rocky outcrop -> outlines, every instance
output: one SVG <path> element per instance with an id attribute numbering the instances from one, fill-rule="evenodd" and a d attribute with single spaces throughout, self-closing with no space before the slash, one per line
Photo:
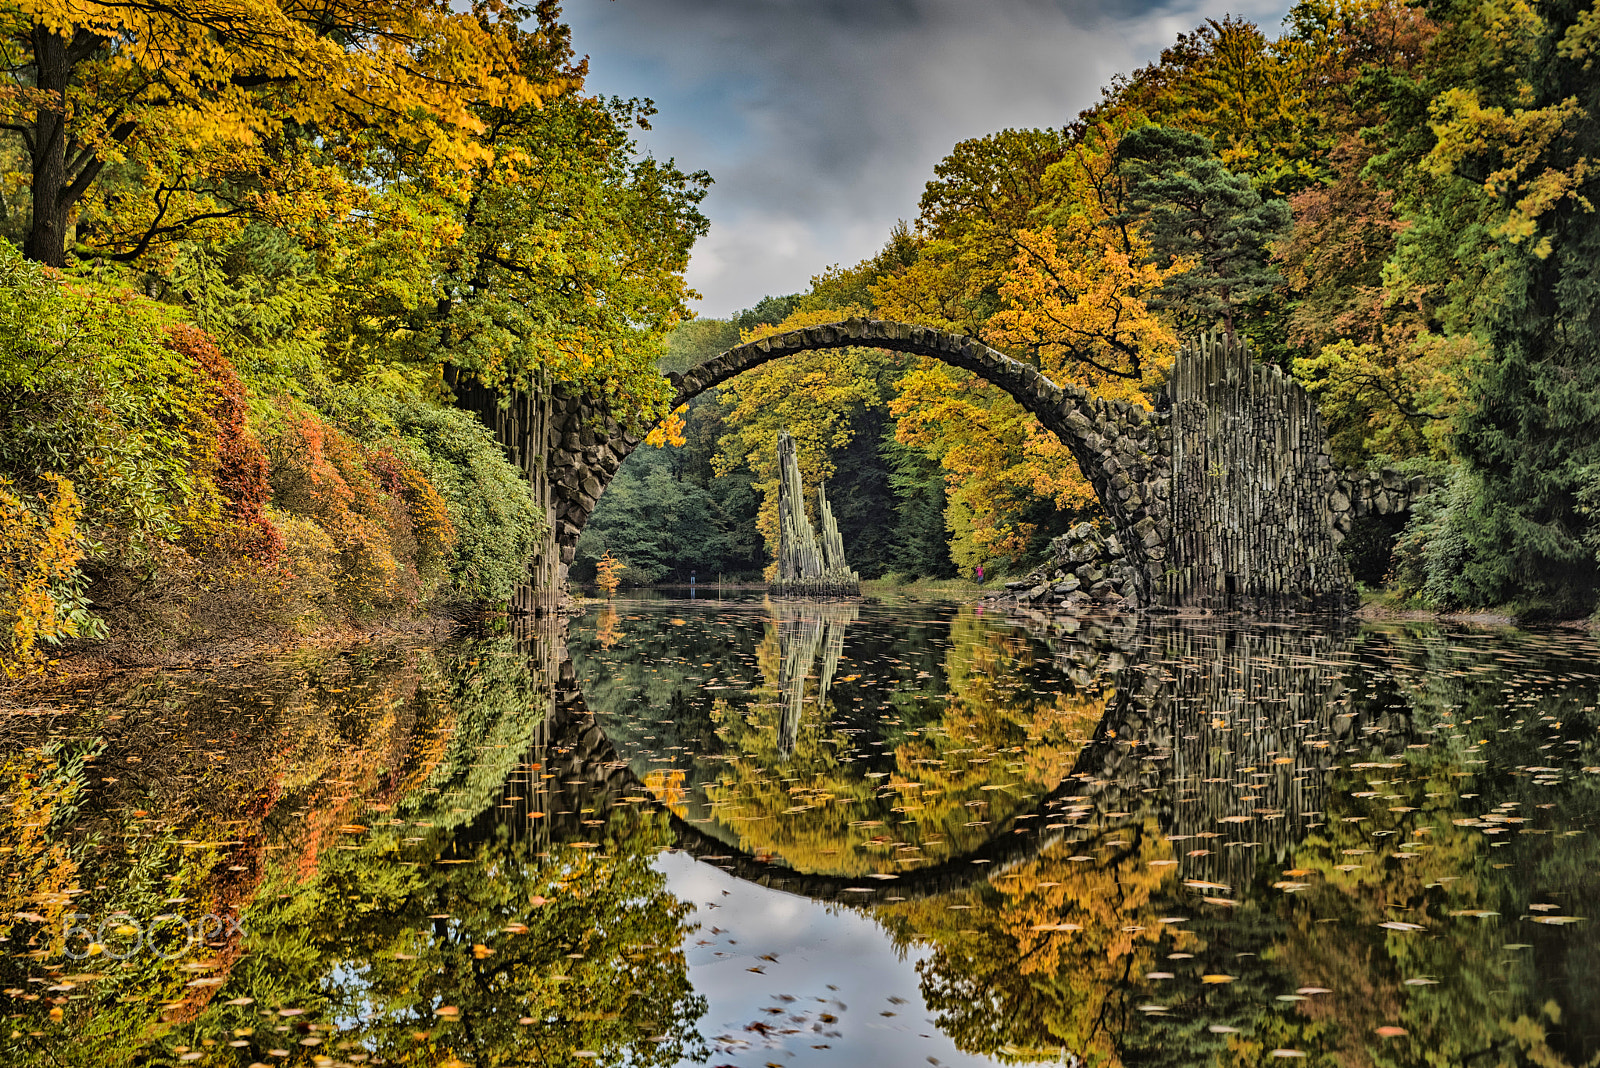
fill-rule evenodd
<path id="1" fill-rule="evenodd" d="M 1049 559 L 1022 580 L 1006 584 L 1007 595 L 1018 604 L 1038 608 L 1057 606 L 1078 607 L 1096 605 L 1129 607 L 1137 587 L 1132 568 L 1117 535 L 1105 536 L 1090 523 L 1083 521 L 1050 542 Z"/>

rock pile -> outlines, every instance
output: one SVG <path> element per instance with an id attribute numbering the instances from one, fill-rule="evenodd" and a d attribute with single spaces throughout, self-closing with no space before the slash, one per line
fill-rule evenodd
<path id="1" fill-rule="evenodd" d="M 1103 535 L 1092 523 L 1082 522 L 1051 541 L 1049 560 L 1021 580 L 1007 584 L 1004 599 L 1022 606 L 1041 608 L 1056 606 L 1075 607 L 1093 605 L 1128 607 L 1133 605 L 1136 591 L 1134 565 L 1130 562 L 1118 537 Z"/>

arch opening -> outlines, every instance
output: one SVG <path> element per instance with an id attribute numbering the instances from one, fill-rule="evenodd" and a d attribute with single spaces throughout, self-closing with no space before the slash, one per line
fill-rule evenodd
<path id="1" fill-rule="evenodd" d="M 1073 385 L 1058 385 L 1035 369 L 972 338 L 932 328 L 883 320 L 857 319 L 806 327 L 739 345 L 685 372 L 666 376 L 675 388 L 674 409 L 739 374 L 785 356 L 846 347 L 878 348 L 931 358 L 968 371 L 1004 390 L 1065 444 L 1087 478 L 1121 542 L 1133 571 L 1136 603 L 1150 604 L 1153 596 L 1152 568 L 1165 556 L 1165 520 L 1171 467 L 1160 415 L 1122 402 L 1100 399 Z M 642 439 L 616 430 L 616 422 L 606 417 L 607 440 L 586 444 L 584 432 L 571 423 L 602 414 L 574 403 L 570 422 L 560 440 L 569 447 L 565 456 L 551 458 L 555 470 L 571 464 L 577 477 L 552 482 L 562 572 L 574 559 L 577 539 L 607 484 Z"/>

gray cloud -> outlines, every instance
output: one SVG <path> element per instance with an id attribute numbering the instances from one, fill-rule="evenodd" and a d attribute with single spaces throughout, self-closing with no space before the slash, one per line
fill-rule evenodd
<path id="1" fill-rule="evenodd" d="M 880 248 L 896 218 L 911 218 L 934 165 L 960 140 L 1011 127 L 1061 126 L 1094 101 L 1112 76 L 1149 62 L 1179 33 L 1228 10 L 1274 27 L 1285 10 L 1284 0 L 1247 0 L 1222 9 L 1212 0 L 1123 0 L 1113 5 L 1076 0 L 568 0 L 576 50 L 590 54 L 592 91 L 653 97 L 661 109 L 653 130 L 640 137 L 647 150 L 692 169 L 709 169 L 717 183 L 704 205 L 713 229 L 696 249 L 689 280 L 703 295 L 702 312 L 722 316 L 773 293 L 797 291 L 829 263 L 855 263 Z"/>

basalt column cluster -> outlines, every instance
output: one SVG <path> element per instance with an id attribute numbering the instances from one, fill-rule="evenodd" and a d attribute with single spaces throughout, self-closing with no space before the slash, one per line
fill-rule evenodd
<path id="1" fill-rule="evenodd" d="M 819 540 L 804 509 L 804 494 L 795 443 L 791 435 L 782 431 L 777 440 L 779 471 L 779 539 L 777 579 L 770 588 L 780 596 L 853 596 L 859 594 L 859 577 L 846 563 L 841 537 L 823 488 L 819 486 L 817 493 L 818 513 L 822 528 Z"/>
<path id="2" fill-rule="evenodd" d="M 1327 440 L 1315 405 L 1302 387 L 1275 367 L 1255 363 L 1245 340 L 1214 333 L 1182 348 L 1168 384 L 1172 484 L 1168 565 L 1157 580 L 1163 603 L 1180 608 L 1263 610 L 1344 608 L 1352 601 L 1354 586 L 1347 566 L 1338 553 L 1330 506 L 1337 483 Z"/>

